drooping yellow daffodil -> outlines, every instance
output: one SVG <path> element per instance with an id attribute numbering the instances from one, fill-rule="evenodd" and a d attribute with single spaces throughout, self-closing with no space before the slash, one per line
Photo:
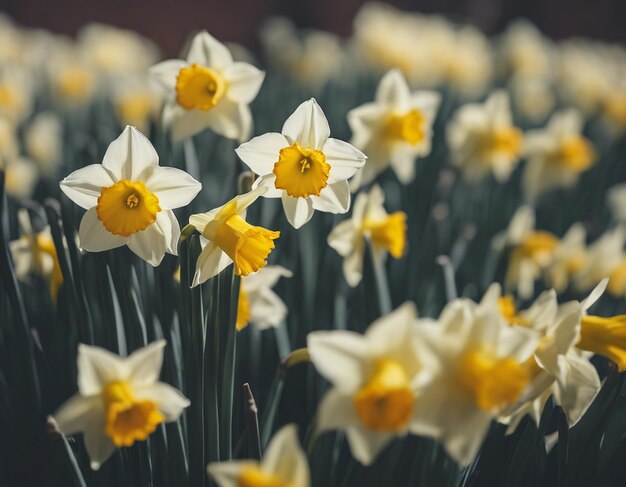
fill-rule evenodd
<path id="1" fill-rule="evenodd" d="M 526 196 L 529 201 L 533 201 L 541 194 L 551 189 L 561 187 L 571 187 L 576 183 L 581 173 L 588 170 L 596 161 L 595 151 L 590 141 L 582 135 L 583 121 L 582 115 L 571 108 L 570 110 L 555 113 L 551 118 L 546 128 L 527 132 L 524 144 L 524 152 L 528 160 L 524 170 L 523 185 Z"/>
<path id="2" fill-rule="evenodd" d="M 49 227 L 44 228 L 41 232 L 34 232 L 27 210 L 21 209 L 17 212 L 21 235 L 19 239 L 10 243 L 10 249 L 17 279 L 25 282 L 32 273 L 38 274 L 49 281 L 49 290 L 52 303 L 56 303 L 58 292 L 63 282 L 63 278 L 56 250 Z"/>
<path id="3" fill-rule="evenodd" d="M 107 460 L 117 447 L 131 446 L 137 441 L 144 441 L 161 423 L 176 421 L 189 402 L 180 392 L 169 385 L 158 381 L 163 359 L 164 340 L 159 340 L 125 357 L 120 357 L 102 348 L 80 344 L 78 350 L 78 393 L 65 402 L 54 415 L 61 432 L 67 436 L 80 432 L 84 434 L 85 445 L 90 458 L 92 469 L 97 470 Z"/>
<path id="4" fill-rule="evenodd" d="M 343 267 L 344 276 L 349 285 L 353 287 L 359 284 L 362 277 L 363 260 L 365 253 L 366 238 L 370 240 L 375 258 L 382 262 L 389 253 L 396 259 L 401 258 L 405 252 L 407 236 L 406 221 L 406 214 L 400 211 L 389 214 L 384 209 L 384 194 L 380 186 L 374 185 L 370 191 L 360 193 L 357 197 L 351 218 L 340 223 L 332 230 L 328 237 L 328 244 L 344 258 Z"/>
<path id="5" fill-rule="evenodd" d="M 282 198 L 283 207 L 288 220 L 294 228 L 299 228 L 310 220 L 315 210 L 333 213 L 346 213 L 350 205 L 350 193 L 348 181 L 365 163 L 366 156 L 350 144 L 330 137 L 330 127 L 322 110 L 314 99 L 310 99 L 299 106 L 283 125 L 282 133 L 268 133 L 254 138 L 236 149 L 237 154 L 252 171 L 260 176 L 252 187 L 267 187 L 263 196 L 269 198 Z"/>
<path id="6" fill-rule="evenodd" d="M 573 427 L 588 409 L 600 388 L 601 383 L 598 373 L 587 357 L 576 347 L 581 329 L 581 321 L 586 311 L 603 292 L 604 285 L 595 289 L 587 299 L 581 302 L 572 301 L 559 306 L 554 289 L 542 293 L 528 309 L 521 311 L 513 310 L 515 317 L 510 322 L 511 326 L 522 327 L 536 331 L 541 336 L 533 356 L 523 364 L 530 376 L 530 383 L 520 400 L 503 411 L 500 421 L 507 424 L 509 433 L 514 431 L 523 417 L 528 413 L 538 424 L 547 399 L 552 396 L 565 413 L 569 426 Z M 499 297 L 499 286 L 493 285 L 489 291 Z"/>
<path id="7" fill-rule="evenodd" d="M 249 137 L 252 127 L 252 116 L 248 105 L 256 97 L 264 78 L 264 73 L 248 63 L 234 62 L 229 49 L 204 31 L 194 37 L 186 60 L 170 60 L 162 62 L 150 68 L 150 74 L 164 89 L 167 97 L 163 114 L 163 124 L 170 129 L 173 140 L 182 140 L 208 128 L 219 134 L 229 138 L 244 141 Z"/>
<path id="8" fill-rule="evenodd" d="M 419 91 L 411 93 L 406 80 L 397 68 L 387 72 L 380 82 L 373 102 L 367 103 L 351 110 L 347 116 L 353 135 L 351 142 L 354 146 L 364 151 L 368 155 L 367 163 L 352 180 L 352 190 L 369 183 L 390 165 L 401 182 L 406 185 L 414 179 L 416 157 L 423 157 L 431 153 L 432 127 L 440 101 L 440 95 L 433 91 Z"/>
<path id="9" fill-rule="evenodd" d="M 295 424 L 291 424 L 284 427 L 273 436 L 261 461 L 249 460 L 244 460 L 210 463 L 207 468 L 209 474 L 220 487 L 310 487 L 310 472 L 306 456 L 300 445 Z"/>
<path id="10" fill-rule="evenodd" d="M 256 272 L 267 264 L 266 259 L 274 248 L 274 240 L 280 236 L 280 232 L 268 230 L 262 227 L 250 225 L 245 219 L 247 208 L 266 191 L 266 188 L 257 188 L 248 193 L 237 196 L 224 205 L 205 213 L 191 215 L 189 221 L 203 236 L 203 250 L 198 258 L 192 286 L 200 284 L 219 273 L 229 265 L 234 263 L 236 275 L 243 276 Z"/>
<path id="11" fill-rule="evenodd" d="M 271 289 L 281 277 L 292 277 L 292 272 L 281 266 L 274 265 L 263 267 L 257 272 L 242 277 L 241 281 L 238 305 L 236 327 L 239 332 L 250 323 L 261 329 L 279 326 L 286 317 L 288 310 L 281 298 Z"/>
<path id="12" fill-rule="evenodd" d="M 201 184 L 183 171 L 172 167 L 160 167 L 157 153 L 147 138 L 134 127 L 127 126 L 119 137 L 109 145 L 102 163 L 87 166 L 72 173 L 60 182 L 61 189 L 74 203 L 88 210 L 81 222 L 79 232 L 80 248 L 92 252 L 99 252 L 127 245 L 134 253 L 153 266 L 158 266 L 166 252 L 176 255 L 176 246 L 181 230 L 172 209 L 187 205 L 201 189 Z"/>
<path id="13" fill-rule="evenodd" d="M 420 333 L 429 350 L 437 356 L 437 366 L 433 368 L 434 376 L 424 387 L 416 404 L 415 416 L 418 420 L 410 426 L 413 433 L 431 436 L 440 440 L 449 455 L 461 465 L 467 465 L 475 458 L 493 420 L 504 410 L 518 401 L 530 383 L 531 376 L 524 364 L 532 357 L 538 343 L 539 336 L 535 331 L 522 327 L 513 327 L 507 324 L 501 315 L 497 302 L 498 293 L 491 292 L 484 297 L 480 304 L 464 299 L 454 300 L 445 307 L 436 323 L 431 320 L 419 320 Z"/>
<path id="14" fill-rule="evenodd" d="M 616 364 L 620 372 L 626 371 L 626 315 L 620 315 L 609 317 L 603 317 L 588 315 L 584 315 L 582 319 L 580 333 L 580 339 L 577 344 L 580 349 L 604 356 Z"/>
<path id="15" fill-rule="evenodd" d="M 520 157 L 523 144 L 523 136 L 522 131 L 513 125 L 508 96 L 506 92 L 498 90 L 492 93 L 483 104 L 466 104 L 459 109 L 448 124 L 447 131 L 447 138 L 453 163 L 460 169 L 463 175 L 468 181 L 475 182 L 481 181 L 491 172 L 500 183 L 506 181 L 515 167 Z"/>
<path id="16" fill-rule="evenodd" d="M 551 263 L 560 240 L 549 232 L 535 229 L 535 217 L 534 210 L 529 206 L 521 206 L 513 216 L 506 231 L 494 237 L 494 247 L 502 249 L 507 248 L 511 249 L 505 281 L 507 291 L 517 291 L 520 297 L 524 299 L 530 298 L 533 294 L 535 282 L 546 268 Z"/>
<path id="17" fill-rule="evenodd" d="M 319 432 L 330 430 L 342 430 L 346 433 L 351 452 L 357 460 L 365 465 L 371 464 L 380 451 L 396 437 L 405 435 L 416 421 L 416 406 L 421 400 L 420 388 L 430 376 L 432 363 L 427 350 L 423 350 L 416 326 L 416 312 L 413 303 L 407 303 L 398 309 L 374 322 L 363 335 L 348 331 L 318 331 L 310 333 L 307 339 L 308 349 L 314 366 L 333 386 L 320 403 L 317 415 L 317 427 Z"/>

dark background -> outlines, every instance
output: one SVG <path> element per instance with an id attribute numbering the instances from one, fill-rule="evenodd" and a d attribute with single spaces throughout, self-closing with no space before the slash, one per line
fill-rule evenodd
<path id="1" fill-rule="evenodd" d="M 157 42 L 168 56 L 176 55 L 190 31 L 206 29 L 223 41 L 236 41 L 252 48 L 257 48 L 257 27 L 264 17 L 272 15 L 286 15 L 299 26 L 323 29 L 345 36 L 350 34 L 353 17 L 365 0 L 210 0 L 201 1 L 180 0 L 0 0 L 0 9 L 25 26 L 47 28 L 53 31 L 73 35 L 84 23 L 97 21 L 135 30 Z M 445 14 L 454 20 L 471 22 L 489 33 L 499 33 L 510 19 L 522 16 L 531 19 L 549 36 L 558 39 L 574 36 L 584 36 L 622 42 L 626 41 L 626 0 L 392 0 L 387 2 L 403 9 Z"/>

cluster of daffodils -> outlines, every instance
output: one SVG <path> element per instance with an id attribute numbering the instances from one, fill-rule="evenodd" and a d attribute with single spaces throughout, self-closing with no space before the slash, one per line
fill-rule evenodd
<path id="1" fill-rule="evenodd" d="M 601 317 L 588 315 L 587 311 L 602 294 L 606 285 L 605 280 L 584 300 L 558 304 L 554 290 L 544 293 L 526 310 L 517 310 L 512 296 L 501 296 L 499 285 L 492 285 L 479 304 L 467 299 L 454 299 L 444 308 L 438 319 L 418 318 L 414 306 L 408 303 L 370 325 L 364 335 L 347 331 L 312 332 L 308 337 L 308 347 L 314 367 L 333 385 L 320 404 L 317 414 L 317 431 L 343 430 L 355 459 L 367 465 L 395 438 L 410 434 L 433 437 L 441 442 L 450 456 L 462 465 L 469 465 L 475 458 L 493 420 L 506 424 L 511 433 L 527 413 L 538 423 L 545 403 L 551 397 L 564 409 L 570 427 L 574 426 L 586 411 L 600 389 L 600 377 L 589 359 L 589 352 L 602 355 L 613 361 L 621 372 L 626 366 L 625 320 L 623 316 Z"/>
<path id="2" fill-rule="evenodd" d="M 624 248 L 626 241 L 626 229 L 619 225 L 608 231 L 590 244 L 586 244 L 586 233 L 584 225 L 576 223 L 560 238 L 549 231 L 535 229 L 535 212 L 530 206 L 521 206 L 514 215 L 507 230 L 494 237 L 492 247 L 498 252 L 509 250 L 509 255 L 505 283 L 506 291 L 515 292 L 523 299 L 529 299 L 534 295 L 536 280 L 543 279 L 547 287 L 562 293 L 571 288 L 579 292 L 589 291 L 606 277 L 608 292 L 617 298 L 623 298 L 626 294 L 626 255 Z"/>

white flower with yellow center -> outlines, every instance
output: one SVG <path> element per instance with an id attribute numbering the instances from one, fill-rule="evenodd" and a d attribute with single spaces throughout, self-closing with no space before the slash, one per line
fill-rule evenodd
<path id="1" fill-rule="evenodd" d="M 577 274 L 585 265 L 587 261 L 586 238 L 586 232 L 583 223 L 578 223 L 573 225 L 559 241 L 553 253 L 550 262 L 544 272 L 544 278 L 548 287 L 554 288 L 557 293 L 561 293 L 566 290 Z"/>
<path id="2" fill-rule="evenodd" d="M 467 465 L 475 458 L 488 431 L 491 421 L 509 406 L 517 402 L 529 384 L 531 378 L 523 364 L 533 355 L 539 340 L 535 331 L 519 327 L 510 327 L 502 317 L 497 304 L 497 295 L 492 292 L 487 294 L 479 305 L 463 298 L 447 304 L 436 323 L 431 320 L 420 320 L 420 335 L 438 359 L 437 371 L 432 379 L 424 388 L 416 405 L 415 417 L 419 420 L 410 428 L 413 433 L 431 436 L 441 441 L 448 454 L 461 465 Z"/>
<path id="3" fill-rule="evenodd" d="M 249 64 L 234 61 L 228 48 L 204 31 L 194 37 L 186 60 L 170 60 L 162 62 L 150 68 L 150 73 L 165 90 L 167 97 L 163 114 L 163 124 L 170 129 L 173 140 L 182 140 L 208 128 L 225 137 L 242 141 L 249 137 L 252 127 L 252 116 L 248 105 L 256 97 L 264 78 L 264 72 Z"/>
<path id="4" fill-rule="evenodd" d="M 460 168 L 464 177 L 469 181 L 474 182 L 482 181 L 490 172 L 500 182 L 506 181 L 518 162 L 522 150 L 523 132 L 512 124 L 512 115 L 510 109 L 509 98 L 506 92 L 498 90 L 490 95 L 483 104 L 467 104 L 458 109 L 447 127 L 447 139 L 454 165 Z"/>
<path id="5" fill-rule="evenodd" d="M 80 247 L 86 251 L 99 252 L 127 245 L 133 252 L 153 266 L 158 266 L 166 252 L 176 255 L 176 246 L 181 230 L 172 209 L 187 205 L 201 189 L 201 184 L 183 171 L 172 167 L 159 167 L 158 155 L 147 138 L 134 127 L 127 126 L 119 137 L 108 146 L 102 164 L 93 164 L 73 172 L 60 182 L 61 189 L 73 202 L 87 210 L 81 222 L 79 230 Z"/>
<path id="6" fill-rule="evenodd" d="M 51 57 L 46 65 L 50 88 L 54 103 L 65 108 L 73 109 L 84 106 L 91 102 L 98 87 L 98 73 L 90 62 L 91 58 L 85 58 L 76 45 L 66 40 L 56 42 L 54 50 L 50 53 Z"/>
<path id="7" fill-rule="evenodd" d="M 272 437 L 261 461 L 251 460 L 244 460 L 210 463 L 207 468 L 209 474 L 220 487 L 310 487 L 310 472 L 306 456 L 300 445 L 297 434 L 296 425 L 286 425 Z"/>
<path id="8" fill-rule="evenodd" d="M 370 464 L 382 449 L 396 437 L 405 435 L 416 421 L 416 406 L 421 400 L 420 387 L 431 377 L 429 354 L 422 348 L 416 326 L 416 311 L 412 303 L 406 303 L 392 313 L 377 320 L 369 327 L 364 336 L 350 331 L 319 331 L 310 333 L 307 339 L 308 349 L 313 363 L 318 372 L 331 382 L 333 387 L 326 393 L 319 406 L 317 414 L 317 428 L 319 432 L 330 430 L 345 430 L 353 457 L 365 465 Z"/>
<path id="9" fill-rule="evenodd" d="M 159 340 L 125 357 L 120 357 L 102 348 L 80 344 L 78 350 L 78 393 L 65 402 L 54 415 L 60 431 L 66 435 L 82 432 L 93 470 L 97 470 L 107 460 L 117 447 L 130 447 L 137 441 L 145 441 L 160 424 L 177 420 L 189 402 L 179 391 L 167 384 L 158 381 L 163 359 L 164 340 Z"/>
<path id="10" fill-rule="evenodd" d="M 283 125 L 282 133 L 268 133 L 254 138 L 236 149 L 237 154 L 252 171 L 260 176 L 252 187 L 265 187 L 268 191 L 262 195 L 267 198 L 282 198 L 283 207 L 288 220 L 294 228 L 299 228 L 310 220 L 315 210 L 333 213 L 346 213 L 350 205 L 350 193 L 348 181 L 365 163 L 366 156 L 350 144 L 330 137 L 330 127 L 322 110 L 314 99 L 310 99 L 299 106 Z"/>
<path id="11" fill-rule="evenodd" d="M 554 47 L 550 40 L 543 35 L 533 24 L 525 20 L 514 20 L 507 28 L 500 40 L 499 47 L 499 53 L 511 73 L 515 75 L 521 75 L 526 77 L 550 79 L 554 69 Z"/>
<path id="12" fill-rule="evenodd" d="M 571 109 L 555 113 L 551 118 L 546 128 L 527 132 L 524 143 L 524 153 L 527 159 L 523 177 L 523 188 L 528 200 L 533 201 L 541 194 L 551 189 L 561 187 L 571 187 L 576 183 L 581 173 L 588 170 L 596 162 L 596 154 L 592 143 L 581 134 L 583 126 L 583 119 L 580 113 Z"/>
<path id="13" fill-rule="evenodd" d="M 30 198 L 39 179 L 39 171 L 37 165 L 32 161 L 24 157 L 19 157 L 8 160 L 6 163 L 0 160 L 0 169 L 5 170 L 5 187 L 7 194 L 19 200 Z"/>
<path id="14" fill-rule="evenodd" d="M 504 316 L 511 326 L 528 328 L 536 331 L 541 337 L 534 354 L 524 365 L 531 379 L 530 385 L 519 402 L 506 410 L 501 421 L 509 424 L 508 431 L 513 432 L 522 418 L 528 413 L 538 424 L 546 401 L 550 396 L 554 397 L 556 403 L 561 406 L 566 415 L 570 427 L 575 425 L 587 410 L 600 388 L 600 379 L 595 368 L 588 359 L 576 346 L 580 339 L 581 321 L 585 312 L 603 292 L 603 287 L 595 290 L 588 299 L 582 302 L 572 301 L 559 306 L 554 289 L 541 294 L 528 310 L 517 313 L 513 307 L 513 315 Z M 491 292 L 499 297 L 499 287 L 494 285 Z"/>
<path id="15" fill-rule="evenodd" d="M 516 212 L 511 219 L 508 229 L 503 234 L 497 235 L 494 239 L 494 247 L 506 247 L 510 248 L 509 262 L 505 280 L 505 288 L 509 291 L 516 290 L 522 299 L 527 299 L 531 297 L 534 291 L 535 281 L 541 277 L 543 270 L 550 265 L 559 243 L 558 238 L 549 232 L 535 229 L 535 217 L 534 210 L 528 206 L 522 206 Z"/>
<path id="16" fill-rule="evenodd" d="M 160 105 L 161 99 L 161 94 L 151 82 L 148 76 L 144 74 L 134 75 L 120 76 L 113 80 L 111 87 L 111 99 L 115 113 L 122 126 L 129 125 L 135 126 L 142 131 L 146 131 L 149 129 L 151 120 L 156 114 Z"/>
<path id="17" fill-rule="evenodd" d="M 55 304 L 59 289 L 63 282 L 63 276 L 58 259 L 55 245 L 48 225 L 39 232 L 35 232 L 32 226 L 29 215 L 27 210 L 21 208 L 18 212 L 18 220 L 20 228 L 20 239 L 11 242 L 9 246 L 17 279 L 21 281 L 27 281 L 32 272 L 48 280 L 51 300 Z"/>
<path id="18" fill-rule="evenodd" d="M 588 247 L 585 261 L 573 278 L 576 288 L 582 291 L 587 291 L 595 286 L 605 278 L 609 278 L 607 290 L 610 294 L 618 298 L 624 298 L 626 290 L 626 254 L 623 249 L 626 241 L 626 228 L 619 226 L 605 233 Z"/>
<path id="19" fill-rule="evenodd" d="M 43 174 L 49 177 L 55 175 L 63 155 L 63 141 L 62 124 L 59 118 L 52 112 L 40 112 L 29 124 L 24 136 L 25 147 L 28 154 L 39 166 Z"/>
<path id="20" fill-rule="evenodd" d="M 363 192 L 358 195 L 355 202 L 352 217 L 338 224 L 331 232 L 328 237 L 328 244 L 344 258 L 343 270 L 346 281 L 352 287 L 357 286 L 362 277 L 363 262 L 367 238 L 371 242 L 374 258 L 382 262 L 388 253 L 397 260 L 402 257 L 406 248 L 407 231 L 406 226 L 406 214 L 400 210 L 389 215 L 384 209 L 384 194 L 380 186 L 374 185 L 369 193 Z"/>
<path id="21" fill-rule="evenodd" d="M 397 68 L 387 72 L 378 85 L 374 101 L 360 106 L 350 111 L 347 116 L 353 135 L 351 142 L 354 146 L 364 151 L 368 155 L 367 163 L 351 182 L 353 190 L 374 180 L 376 176 L 390 166 L 404 185 L 414 180 L 415 168 L 415 158 L 419 156 L 423 157 L 431 153 L 432 127 L 440 101 L 440 95 L 432 91 L 419 91 L 411 93 L 406 80 Z"/>
<path id="22" fill-rule="evenodd" d="M 191 215 L 189 221 L 202 235 L 203 249 L 198 258 L 192 286 L 196 286 L 217 275 L 229 265 L 234 263 L 236 275 L 245 276 L 258 271 L 267 264 L 266 259 L 274 248 L 274 240 L 280 236 L 280 232 L 268 230 L 262 227 L 250 225 L 245 219 L 247 208 L 253 203 L 265 192 L 267 188 L 257 188 L 248 193 L 237 196 L 224 205 L 205 213 Z"/>
<path id="23" fill-rule="evenodd" d="M 0 70 L 0 115 L 15 123 L 19 123 L 26 119 L 32 112 L 34 99 L 32 75 L 22 67 L 18 65 L 5 65 Z"/>
<path id="24" fill-rule="evenodd" d="M 272 289 L 281 277 L 292 277 L 292 272 L 282 266 L 275 265 L 263 267 L 257 272 L 242 277 L 241 281 L 238 305 L 236 327 L 239 332 L 250 323 L 260 329 L 265 329 L 279 326 L 287 315 L 288 311 L 284 302 Z"/>

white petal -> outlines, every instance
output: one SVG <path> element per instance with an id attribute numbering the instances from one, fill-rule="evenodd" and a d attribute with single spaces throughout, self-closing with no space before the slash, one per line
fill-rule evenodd
<path id="1" fill-rule="evenodd" d="M 399 181 L 403 184 L 407 185 L 413 181 L 415 176 L 415 162 L 416 156 L 413 148 L 398 144 L 391 153 L 390 158 L 390 164 L 397 176 Z"/>
<path id="2" fill-rule="evenodd" d="M 311 196 L 312 205 L 315 210 L 336 214 L 341 214 L 345 213 L 349 210 L 351 197 L 350 188 L 347 181 L 339 181 L 322 189 L 319 197 Z"/>
<path id="3" fill-rule="evenodd" d="M 323 146 L 323 150 L 327 161 L 331 166 L 328 183 L 331 184 L 338 181 L 345 181 L 351 177 L 365 164 L 366 156 L 360 151 L 348 143 L 334 138 L 329 138 Z"/>
<path id="4" fill-rule="evenodd" d="M 307 337 L 307 344 L 312 361 L 318 372 L 326 378 L 342 392 L 349 394 L 357 390 L 363 382 L 363 366 L 362 362 L 367 353 L 367 347 L 365 339 L 360 335 L 354 332 L 341 330 L 330 331 L 332 332 L 320 331 L 309 333 Z"/>
<path id="5" fill-rule="evenodd" d="M 155 224 L 159 227 L 166 239 L 166 252 L 177 256 L 177 246 L 180 235 L 180 225 L 173 211 L 171 210 L 166 210 L 158 213 Z"/>
<path id="6" fill-rule="evenodd" d="M 112 186 L 115 182 L 111 173 L 100 164 L 93 164 L 77 170 L 73 172 L 60 182 L 60 189 L 75 203 L 86 210 L 97 206 L 97 201 L 101 193 L 102 188 Z"/>
<path id="7" fill-rule="evenodd" d="M 111 440 L 111 439 L 104 435 L 103 432 L 104 425 L 100 425 L 102 427 L 98 430 L 94 428 L 84 433 L 84 439 L 87 452 L 90 459 L 90 465 L 93 470 L 99 470 L 101 464 L 108 459 L 115 450 L 115 446 Z"/>
<path id="8" fill-rule="evenodd" d="M 363 262 L 365 251 L 365 244 L 364 240 L 360 239 L 356 244 L 353 252 L 346 256 L 343 262 L 342 268 L 346 281 L 350 287 L 356 287 L 361 281 L 363 273 Z"/>
<path id="9" fill-rule="evenodd" d="M 185 61 L 177 59 L 172 59 L 161 62 L 153 66 L 149 70 L 149 76 L 166 89 L 168 93 L 174 93 L 178 75 L 181 69 L 185 68 L 189 64 Z"/>
<path id="10" fill-rule="evenodd" d="M 533 355 L 538 343 L 539 338 L 539 334 L 533 330 L 520 327 L 511 327 L 506 325 L 499 330 L 499 341 L 497 345 L 497 353 L 499 357 L 510 357 L 515 358 L 518 362 L 523 362 Z"/>
<path id="11" fill-rule="evenodd" d="M 248 139 L 252 129 L 252 117 L 248 105 L 233 102 L 225 98 L 214 108 L 207 113 L 211 116 L 206 119 L 207 123 L 206 127 L 210 128 L 215 132 L 225 137 L 237 140 L 241 142 Z"/>
<path id="12" fill-rule="evenodd" d="M 347 394 L 342 392 L 337 388 L 333 387 L 323 397 L 318 406 L 316 428 L 319 433 L 330 430 L 346 430 L 347 427 L 356 425 L 359 423 L 353 403 L 353 394 Z"/>
<path id="13" fill-rule="evenodd" d="M 254 66 L 250 64 L 241 62 L 235 62 L 223 72 L 224 77 L 227 84 L 227 89 L 226 96 L 238 103 L 242 103 L 249 104 L 256 97 L 265 77 L 265 73 Z"/>
<path id="14" fill-rule="evenodd" d="M 171 167 L 163 167 L 155 166 L 146 172 L 144 181 L 148 189 L 158 197 L 159 201 L 159 206 L 163 209 L 173 209 L 185 206 L 192 201 L 202 188 L 201 184 L 183 170 Z"/>
<path id="15" fill-rule="evenodd" d="M 475 459 L 486 436 L 492 419 L 490 414 L 475 407 L 473 411 L 468 410 L 464 414 L 454 417 L 447 426 L 446 430 L 441 439 L 447 452 L 462 466 L 466 466 Z"/>
<path id="16" fill-rule="evenodd" d="M 354 426 L 347 429 L 346 433 L 351 452 L 355 459 L 364 465 L 369 465 L 375 459 L 379 452 L 383 450 L 396 436 L 392 433 L 385 433 L 368 430 L 359 426 Z"/>
<path id="17" fill-rule="evenodd" d="M 352 138 L 351 143 L 362 150 L 368 145 L 379 129 L 379 127 L 385 120 L 388 115 L 389 109 L 381 104 L 375 103 L 367 103 L 349 111 L 347 117 L 352 133 Z"/>
<path id="18" fill-rule="evenodd" d="M 253 190 L 257 188 L 262 187 L 266 188 L 266 191 L 263 195 L 263 197 L 268 198 L 281 198 L 285 192 L 282 189 L 276 188 L 275 183 L 276 177 L 272 172 L 256 179 L 252 186 Z"/>
<path id="19" fill-rule="evenodd" d="M 259 468 L 258 462 L 247 460 L 241 461 L 215 462 L 209 464 L 207 468 L 209 474 L 215 481 L 219 487 L 239 487 L 239 477 L 242 470 L 249 468 Z"/>
<path id="20" fill-rule="evenodd" d="M 570 427 L 574 426 L 587 410 L 596 396 L 601 386 L 600 380 L 597 372 L 595 368 L 587 359 L 572 352 L 566 356 L 566 380 L 559 392 L 559 401 L 568 418 L 568 423 Z"/>
<path id="21" fill-rule="evenodd" d="M 313 206 L 311 198 L 297 198 L 291 197 L 285 192 L 282 193 L 282 202 L 285 214 L 290 224 L 297 229 L 307 223 L 311 218 L 314 212 Z"/>
<path id="22" fill-rule="evenodd" d="M 143 231 L 137 232 L 131 235 L 127 243 L 129 249 L 142 259 L 156 268 L 161 262 L 171 241 L 172 236 L 171 221 L 168 217 L 159 219 L 157 214 L 157 220 Z"/>
<path id="23" fill-rule="evenodd" d="M 265 452 L 262 463 L 262 470 L 267 473 L 275 475 L 282 481 L 280 485 L 288 485 L 308 487 L 310 482 L 309 468 L 307 459 L 300 445 L 295 424 L 291 424 L 284 427 L 273 436 Z"/>
<path id="24" fill-rule="evenodd" d="M 129 372 L 123 360 L 118 356 L 102 348 L 80 344 L 78 348 L 77 366 L 78 370 L 78 388 L 82 396 L 90 396 L 99 394 L 104 386 L 109 383 L 119 380 L 127 380 Z"/>
<path id="25" fill-rule="evenodd" d="M 276 285 L 276 284 L 281 277 L 285 277 L 289 278 L 293 276 L 293 273 L 288 269 L 279 265 L 269 265 L 264 267 L 257 272 L 244 277 L 242 280 L 242 284 L 247 292 L 253 292 L 259 289 L 266 288 L 271 288 Z"/>
<path id="26" fill-rule="evenodd" d="M 87 430 L 92 425 L 96 423 L 102 423 L 104 415 L 104 407 L 102 398 L 98 395 L 85 397 L 77 393 L 69 399 L 55 412 L 54 417 L 58 425 L 60 431 L 67 436 Z"/>
<path id="27" fill-rule="evenodd" d="M 386 73 L 380 82 L 377 89 L 375 98 L 378 103 L 385 104 L 397 109 L 403 109 L 408 105 L 410 98 L 410 92 L 406 81 L 399 69 L 392 69 Z"/>
<path id="28" fill-rule="evenodd" d="M 117 180 L 123 179 L 133 181 L 139 180 L 143 171 L 153 166 L 158 165 L 158 155 L 147 137 L 134 127 L 130 126 L 126 127 L 120 136 L 110 144 L 104 156 L 102 164 Z"/>
<path id="29" fill-rule="evenodd" d="M 208 242 L 198 258 L 192 286 L 196 286 L 205 282 L 219 273 L 233 262 L 230 257 L 217 246 L 211 242 Z"/>
<path id="30" fill-rule="evenodd" d="M 601 296 L 605 291 L 609 281 L 609 278 L 605 278 L 596 285 L 587 298 L 586 298 L 581 302 L 581 306 L 584 311 L 588 310 Z"/>
<path id="31" fill-rule="evenodd" d="M 126 365 L 130 371 L 130 380 L 135 387 L 140 387 L 152 384 L 158 380 L 163 362 L 163 350 L 166 345 L 166 340 L 158 340 L 146 346 L 135 351 L 125 359 Z"/>
<path id="32" fill-rule="evenodd" d="M 330 128 L 327 120 L 321 108 L 313 98 L 302 103 L 285 122 L 282 129 L 282 133 L 294 142 L 297 141 L 303 146 L 311 149 L 322 150 L 330 134 Z"/>
<path id="33" fill-rule="evenodd" d="M 250 322 L 260 329 L 265 329 L 279 326 L 283 321 L 287 315 L 288 311 L 286 305 L 278 295 L 269 288 L 265 287 L 249 295 L 250 307 Z"/>
<path id="34" fill-rule="evenodd" d="M 231 53 L 226 46 L 218 41 L 206 31 L 202 31 L 194 36 L 187 58 L 187 62 L 203 65 L 220 71 L 225 69 L 230 66 L 233 62 Z"/>
<path id="35" fill-rule="evenodd" d="M 165 417 L 166 422 L 176 421 L 181 415 L 183 410 L 190 405 L 190 401 L 185 396 L 172 386 L 162 382 L 158 382 L 136 389 L 137 397 L 149 400 L 158 405 L 158 409 Z"/>
<path id="36" fill-rule="evenodd" d="M 242 161 L 255 173 L 262 176 L 267 175 L 272 173 L 274 165 L 279 159 L 279 153 L 281 149 L 290 145 L 284 135 L 277 133 L 267 133 L 254 138 L 238 147 L 235 151 Z"/>
<path id="37" fill-rule="evenodd" d="M 346 257 L 353 251 L 359 238 L 360 238 L 359 227 L 356 227 L 351 218 L 341 222 L 333 228 L 328 237 L 327 241 L 330 247 L 337 251 L 341 256 Z"/>

